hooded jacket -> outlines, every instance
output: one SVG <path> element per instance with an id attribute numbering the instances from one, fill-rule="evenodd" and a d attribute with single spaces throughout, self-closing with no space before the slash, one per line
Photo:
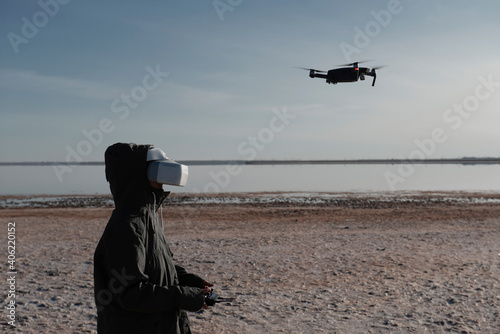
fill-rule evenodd
<path id="1" fill-rule="evenodd" d="M 142 145 L 118 143 L 109 147 L 105 153 L 106 175 L 114 200 L 115 208 L 94 253 L 94 292 L 98 318 L 97 325 L 99 334 L 155 333 L 190 333 L 186 311 L 197 311 L 201 309 L 204 302 L 202 287 L 204 280 L 173 263 L 173 256 L 165 237 L 162 223 L 157 211 L 168 193 L 151 187 L 147 177 L 147 151 L 150 145 Z"/>

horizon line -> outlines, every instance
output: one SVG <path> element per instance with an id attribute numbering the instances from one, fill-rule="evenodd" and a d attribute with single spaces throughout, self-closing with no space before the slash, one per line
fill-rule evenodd
<path id="1" fill-rule="evenodd" d="M 225 160 L 221 159 L 203 160 L 178 160 L 177 162 L 189 166 L 206 166 L 229 165 L 348 165 L 363 164 L 367 165 L 416 164 L 450 164 L 477 165 L 500 164 L 500 158 L 486 157 L 487 158 L 467 157 L 460 158 L 421 159 L 308 159 L 281 159 L 243 160 Z M 0 162 L 0 166 L 105 166 L 104 161 L 81 161 L 67 162 L 57 161 L 53 162 L 45 161 L 27 161 L 23 162 Z"/>

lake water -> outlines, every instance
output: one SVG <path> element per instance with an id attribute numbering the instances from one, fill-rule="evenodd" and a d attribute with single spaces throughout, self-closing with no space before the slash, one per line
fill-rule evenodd
<path id="1" fill-rule="evenodd" d="M 190 166 L 188 184 L 185 188 L 164 186 L 166 190 L 177 192 L 205 192 L 209 193 L 228 192 L 300 191 L 309 192 L 368 192 L 391 191 L 477 191 L 500 192 L 500 165 L 412 165 L 325 165 L 303 166 L 238 166 Z M 58 177 L 51 166 L 30 166 L 22 167 L 0 166 L 0 194 L 109 194 L 109 188 L 104 176 L 104 166 L 74 166 L 71 171 Z"/>

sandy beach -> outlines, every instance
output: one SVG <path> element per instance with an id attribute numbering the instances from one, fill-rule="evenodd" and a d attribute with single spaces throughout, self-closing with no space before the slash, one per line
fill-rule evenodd
<path id="1" fill-rule="evenodd" d="M 411 193 L 262 193 L 199 195 L 173 194 L 162 209 L 165 231 L 177 261 L 189 270 L 216 284 L 214 290 L 227 300 L 206 311 L 190 314 L 193 333 L 498 333 L 500 326 L 500 193 L 437 193 L 415 192 Z M 109 196 L 1 196 L 0 200 L 3 300 L 7 301 L 7 230 L 9 223 L 15 223 L 16 314 L 14 333 L 96 333 L 96 314 L 93 298 L 92 258 L 94 250 L 113 208 Z M 9 329 L 6 307 L 2 307 L 1 327 Z"/>

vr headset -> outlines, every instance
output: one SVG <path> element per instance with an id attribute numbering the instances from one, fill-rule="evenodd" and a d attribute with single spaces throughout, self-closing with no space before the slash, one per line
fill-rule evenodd
<path id="1" fill-rule="evenodd" d="M 169 158 L 166 155 L 161 149 L 152 146 L 148 149 L 147 160 L 149 163 L 147 171 L 147 177 L 149 181 L 157 183 L 178 186 L 185 186 L 188 178 L 188 166 L 180 164 Z"/>

